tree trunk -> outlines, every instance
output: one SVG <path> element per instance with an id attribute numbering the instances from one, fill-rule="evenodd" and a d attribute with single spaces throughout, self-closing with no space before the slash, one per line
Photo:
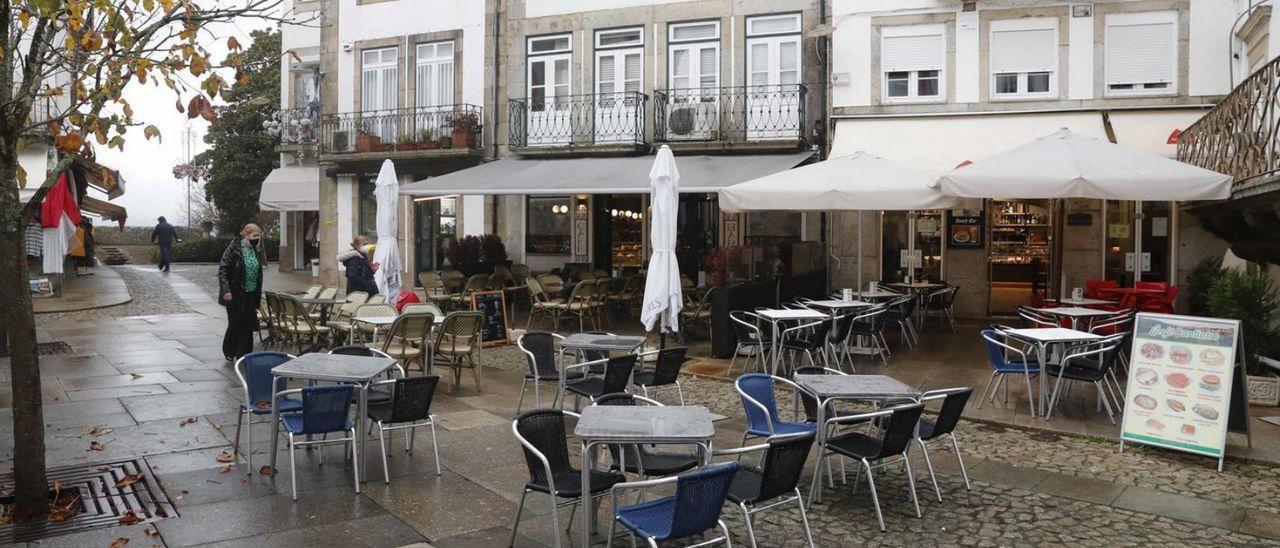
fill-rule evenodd
<path id="1" fill-rule="evenodd" d="M 32 303 L 28 283 L 29 274 L 25 256 L 25 225 L 18 197 L 17 170 L 17 146 L 15 140 L 4 139 L 0 144 L 0 312 L 0 332 L 7 334 L 13 402 L 15 497 L 14 518 L 23 518 L 43 515 L 48 511 L 49 493 L 46 472 L 42 395 Z M 39 180 L 39 174 L 30 174 L 30 179 Z"/>

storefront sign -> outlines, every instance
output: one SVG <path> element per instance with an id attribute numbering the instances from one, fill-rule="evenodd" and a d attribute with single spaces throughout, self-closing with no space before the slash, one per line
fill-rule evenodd
<path id="1" fill-rule="evenodd" d="M 948 211 L 948 247 L 955 249 L 979 249 L 983 247 L 983 218 L 982 214 L 972 215 L 959 215 Z"/>
<path id="2" fill-rule="evenodd" d="M 1131 377 L 1127 387 L 1120 443 L 1133 442 L 1179 450 L 1218 458 L 1223 460 L 1232 398 L 1238 344 L 1239 322 L 1235 320 L 1145 313 L 1136 315 L 1131 352 Z"/>

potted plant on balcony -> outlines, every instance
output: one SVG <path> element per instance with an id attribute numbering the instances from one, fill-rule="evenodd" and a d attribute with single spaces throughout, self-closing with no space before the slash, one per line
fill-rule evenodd
<path id="1" fill-rule="evenodd" d="M 397 136 L 396 143 L 396 150 L 403 151 L 416 150 L 420 148 L 419 143 L 415 140 L 415 136 L 411 132 Z"/>
<path id="2" fill-rule="evenodd" d="M 452 148 L 472 148 L 475 144 L 475 140 L 480 128 L 479 118 L 475 113 L 469 112 L 462 112 L 454 115 L 451 120 L 452 134 Z"/>
<path id="3" fill-rule="evenodd" d="M 431 129 L 429 128 L 423 128 L 418 130 L 417 138 L 420 149 L 427 150 L 435 149 L 439 147 L 439 143 L 435 138 Z"/>
<path id="4" fill-rule="evenodd" d="M 361 129 L 357 135 L 356 144 L 356 152 L 374 152 L 381 144 L 381 138 L 366 130 Z"/>

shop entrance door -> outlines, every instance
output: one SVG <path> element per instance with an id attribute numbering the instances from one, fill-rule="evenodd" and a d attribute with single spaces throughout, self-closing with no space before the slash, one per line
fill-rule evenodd
<path id="1" fill-rule="evenodd" d="M 1105 279 L 1114 281 L 1123 287 L 1131 287 L 1138 281 L 1170 282 L 1172 277 L 1174 251 L 1173 245 L 1176 222 L 1176 212 L 1171 202 L 1155 201 L 1140 202 L 1132 201 L 1108 201 L 1106 209 L 1106 246 L 1104 251 Z"/>

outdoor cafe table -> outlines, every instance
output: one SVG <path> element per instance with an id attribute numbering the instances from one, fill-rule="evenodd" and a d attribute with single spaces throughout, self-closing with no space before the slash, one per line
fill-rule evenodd
<path id="1" fill-rule="evenodd" d="M 560 388 L 559 392 L 562 398 L 567 379 L 564 364 L 564 355 L 567 350 L 616 352 L 633 352 L 640 348 L 645 342 L 645 337 L 641 336 L 609 335 L 581 333 L 574 333 L 563 339 L 560 343 L 559 354 Z M 558 406 L 560 401 L 554 402 Z"/>
<path id="2" fill-rule="evenodd" d="M 851 295 L 863 299 L 880 300 L 897 298 L 904 296 L 902 293 L 892 291 L 888 291 L 880 289 L 864 291 L 853 291 Z"/>
<path id="3" fill-rule="evenodd" d="M 832 299 L 828 300 L 822 300 L 806 301 L 805 304 L 824 308 L 838 310 L 853 308 L 857 308 L 873 306 L 873 303 L 859 300 L 849 300 Z"/>
<path id="4" fill-rule="evenodd" d="M 1037 350 L 1038 363 L 1041 368 L 1041 374 L 1037 375 L 1040 387 L 1039 408 L 1041 416 L 1046 414 L 1046 394 L 1047 384 L 1045 367 L 1047 363 L 1047 348 L 1052 345 L 1083 342 L 1092 342 L 1103 338 L 1103 336 L 1067 328 L 1055 327 L 1051 328 L 1025 328 L 1004 330 L 1003 333 L 1018 340 L 1034 345 Z M 1032 409 L 1033 417 L 1036 413 L 1036 409 Z"/>
<path id="5" fill-rule="evenodd" d="M 316 305 L 319 310 L 319 325 L 327 325 L 331 314 L 331 310 L 333 306 L 347 303 L 345 299 L 329 298 L 322 298 L 317 297 L 313 298 L 298 298 L 299 303 L 306 305 Z"/>
<path id="6" fill-rule="evenodd" d="M 583 409 L 573 433 L 582 442 L 581 491 L 581 509 L 584 522 L 583 535 L 583 546 L 589 546 L 597 512 L 590 505 L 589 477 L 597 460 L 599 445 L 635 444 L 695 445 L 705 465 L 711 458 L 711 441 L 715 433 L 712 414 L 703 406 L 606 406 L 594 405 Z M 621 470 L 625 468 L 625 463 L 618 463 Z M 626 451 L 619 451 L 624 459 Z"/>
<path id="7" fill-rule="evenodd" d="M 1103 310 L 1092 308 L 1069 306 L 1067 307 L 1049 307 L 1032 309 L 1035 311 L 1059 317 L 1065 317 L 1070 319 L 1072 329 L 1078 329 L 1078 325 L 1081 319 L 1112 315 L 1112 311 Z"/>
<path id="8" fill-rule="evenodd" d="M 754 313 L 769 320 L 771 324 L 771 347 L 774 374 L 778 374 L 780 362 L 779 356 L 780 352 L 779 346 L 780 340 L 778 325 L 780 321 L 801 320 L 821 320 L 831 318 L 828 314 L 809 309 L 757 309 Z"/>
<path id="9" fill-rule="evenodd" d="M 801 374 L 794 377 L 796 384 L 811 394 L 817 401 L 817 442 L 820 448 L 825 441 L 826 407 L 835 400 L 850 400 L 880 402 L 888 400 L 906 400 L 920 401 L 922 395 L 920 390 L 888 376 L 882 375 L 809 375 Z M 822 473 L 816 473 L 811 487 L 810 502 L 821 499 L 821 491 L 817 488 Z"/>
<path id="10" fill-rule="evenodd" d="M 363 459 L 365 438 L 364 429 L 364 421 L 367 411 L 367 390 L 373 380 L 395 365 L 396 361 L 391 358 L 315 353 L 307 353 L 292 359 L 272 369 L 274 387 L 277 379 L 286 378 L 313 381 L 345 383 L 355 383 L 359 388 L 357 415 L 355 421 L 359 445 L 352 450 L 358 450 L 362 467 L 367 465 L 367 459 Z M 272 404 L 272 440 L 277 440 L 279 431 L 278 406 Z M 272 443 L 270 454 L 271 474 L 275 474 L 278 443 Z M 363 476 L 361 467 L 352 467 L 357 481 L 357 492 L 359 492 L 359 483 Z"/>
<path id="11" fill-rule="evenodd" d="M 1049 299 L 1046 301 L 1051 301 L 1065 305 L 1089 307 L 1092 306 L 1102 306 L 1115 305 L 1117 301 L 1111 301 L 1084 297 L 1080 298 L 1066 297 L 1068 298 L 1054 299 Z"/>

